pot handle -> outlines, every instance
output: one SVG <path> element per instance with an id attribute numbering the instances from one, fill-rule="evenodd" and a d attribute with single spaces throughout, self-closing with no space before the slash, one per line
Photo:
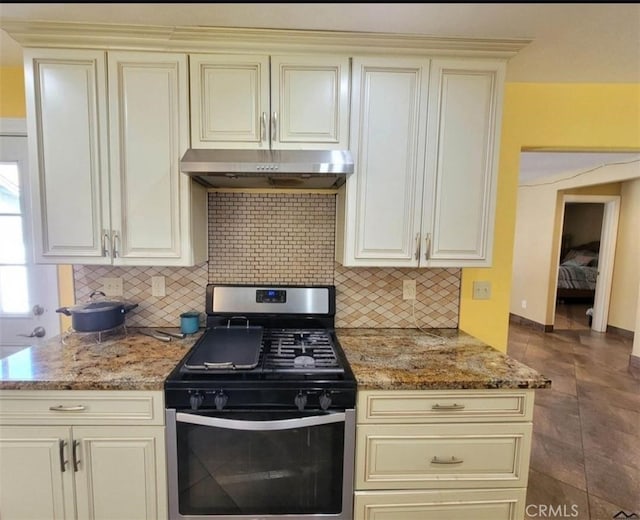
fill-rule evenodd
<path id="1" fill-rule="evenodd" d="M 138 305 L 137 303 L 133 304 L 124 304 L 124 312 L 125 314 L 135 308 L 139 306 Z"/>
<path id="2" fill-rule="evenodd" d="M 89 296 L 89 300 L 90 298 L 91 300 L 97 295 L 101 295 L 103 298 L 106 297 L 105 293 L 101 291 L 95 290 L 97 291 L 93 291 Z"/>
<path id="3" fill-rule="evenodd" d="M 61 313 L 67 316 L 71 316 L 72 315 L 68 308 L 67 307 L 57 308 L 56 311 L 57 313 Z"/>

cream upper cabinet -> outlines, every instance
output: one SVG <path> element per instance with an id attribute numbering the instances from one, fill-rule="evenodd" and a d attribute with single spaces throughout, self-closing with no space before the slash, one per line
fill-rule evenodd
<path id="1" fill-rule="evenodd" d="M 353 60 L 353 92 L 351 116 L 352 137 L 350 147 L 355 163 L 355 172 L 348 177 L 345 187 L 338 194 L 337 238 L 336 243 L 338 261 L 348 266 L 417 266 L 422 217 L 422 196 L 424 177 L 424 146 L 426 135 L 429 60 L 416 58 L 364 58 Z"/>
<path id="2" fill-rule="evenodd" d="M 112 222 L 112 256 L 114 264 L 131 265 L 191 265 L 205 259 L 206 235 L 197 226 L 205 226 L 204 194 L 196 198 L 202 206 L 199 222 L 192 222 L 193 191 L 202 189 L 192 183 L 188 176 L 180 172 L 179 161 L 189 144 L 187 56 L 179 54 L 109 52 L 108 58 L 110 142 L 110 175 Z"/>
<path id="3" fill-rule="evenodd" d="M 426 164 L 426 180 L 424 198 L 430 211 L 431 229 L 424 227 L 423 234 L 429 234 L 421 264 L 438 267 L 475 266 L 491 266 L 499 152 L 505 66 L 503 61 L 462 59 L 433 59 L 431 69 Z"/>
<path id="4" fill-rule="evenodd" d="M 192 265 L 204 259 L 206 194 L 179 171 L 180 156 L 188 147 L 188 88 L 186 55 L 173 54 L 35 49 L 25 49 L 25 67 L 29 148 L 33 190 L 35 252 L 37 263 L 67 263 L 133 265 Z"/>
<path id="5" fill-rule="evenodd" d="M 109 207 L 106 54 L 100 51 L 72 50 L 24 49 L 29 158 L 34 230 L 35 257 L 37 262 L 52 263 L 68 261 L 73 259 L 87 263 L 110 263 L 110 258 L 103 255 L 108 246 L 103 241 L 104 234 L 110 233 L 110 214 Z"/>
<path id="6" fill-rule="evenodd" d="M 356 170 L 339 193 L 337 227 L 336 258 L 345 266 L 447 267 L 486 266 L 491 264 L 499 138 L 504 77 L 504 62 L 500 60 L 454 59 L 408 60 L 405 70 L 396 59 L 354 59 L 353 74 L 352 133 L 351 148 L 355 156 Z"/>
<path id="7" fill-rule="evenodd" d="M 347 149 L 349 134 L 349 116 L 350 60 L 346 56 L 296 55 L 234 55 L 190 54 L 191 101 L 191 139 L 193 148 L 299 149 Z"/>

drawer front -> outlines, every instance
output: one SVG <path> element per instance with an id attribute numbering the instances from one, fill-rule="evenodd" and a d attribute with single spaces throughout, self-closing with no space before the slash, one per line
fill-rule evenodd
<path id="1" fill-rule="evenodd" d="M 526 495 L 526 488 L 519 489 L 489 490 L 423 491 L 387 492 L 356 492 L 354 502 L 354 516 L 355 520 L 481 520 L 518 520 L 524 518 Z"/>
<path id="2" fill-rule="evenodd" d="M 476 391 L 367 391 L 359 392 L 357 409 L 358 413 L 357 422 L 362 423 L 366 422 L 379 423 L 485 422 L 494 421 L 532 421 L 533 412 L 534 390 L 509 391 L 497 390 L 480 390 Z"/>
<path id="3" fill-rule="evenodd" d="M 3 424 L 26 425 L 36 424 L 47 425 L 99 425 L 103 424 L 118 425 L 164 425 L 163 392 L 109 391 L 45 391 L 10 390 L 0 392 L 0 420 Z"/>
<path id="4" fill-rule="evenodd" d="M 418 426 L 410 425 L 358 425 L 356 444 L 356 489 L 401 489 L 432 488 L 525 487 L 527 482 L 532 429 L 532 423 L 448 425 L 439 424 Z"/>

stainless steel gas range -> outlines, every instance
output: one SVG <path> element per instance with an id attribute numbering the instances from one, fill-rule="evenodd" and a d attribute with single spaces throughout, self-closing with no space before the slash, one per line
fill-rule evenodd
<path id="1" fill-rule="evenodd" d="M 244 286 L 208 285 L 206 298 L 207 330 L 171 373 L 165 383 L 170 518 L 175 519 L 217 518 L 286 519 L 332 518 L 345 520 L 352 518 L 356 381 L 334 331 L 335 288 L 331 286 Z"/>

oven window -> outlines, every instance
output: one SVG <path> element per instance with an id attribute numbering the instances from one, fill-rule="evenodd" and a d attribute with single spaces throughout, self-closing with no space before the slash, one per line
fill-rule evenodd
<path id="1" fill-rule="evenodd" d="M 336 514 L 342 512 L 344 431 L 344 422 L 282 430 L 248 431 L 178 422 L 176 426 L 179 500 L 179 510 L 182 515 L 233 515 Z M 230 412 L 210 415 L 226 419 L 258 421 L 274 421 L 293 418 L 293 414 L 261 412 Z"/>

